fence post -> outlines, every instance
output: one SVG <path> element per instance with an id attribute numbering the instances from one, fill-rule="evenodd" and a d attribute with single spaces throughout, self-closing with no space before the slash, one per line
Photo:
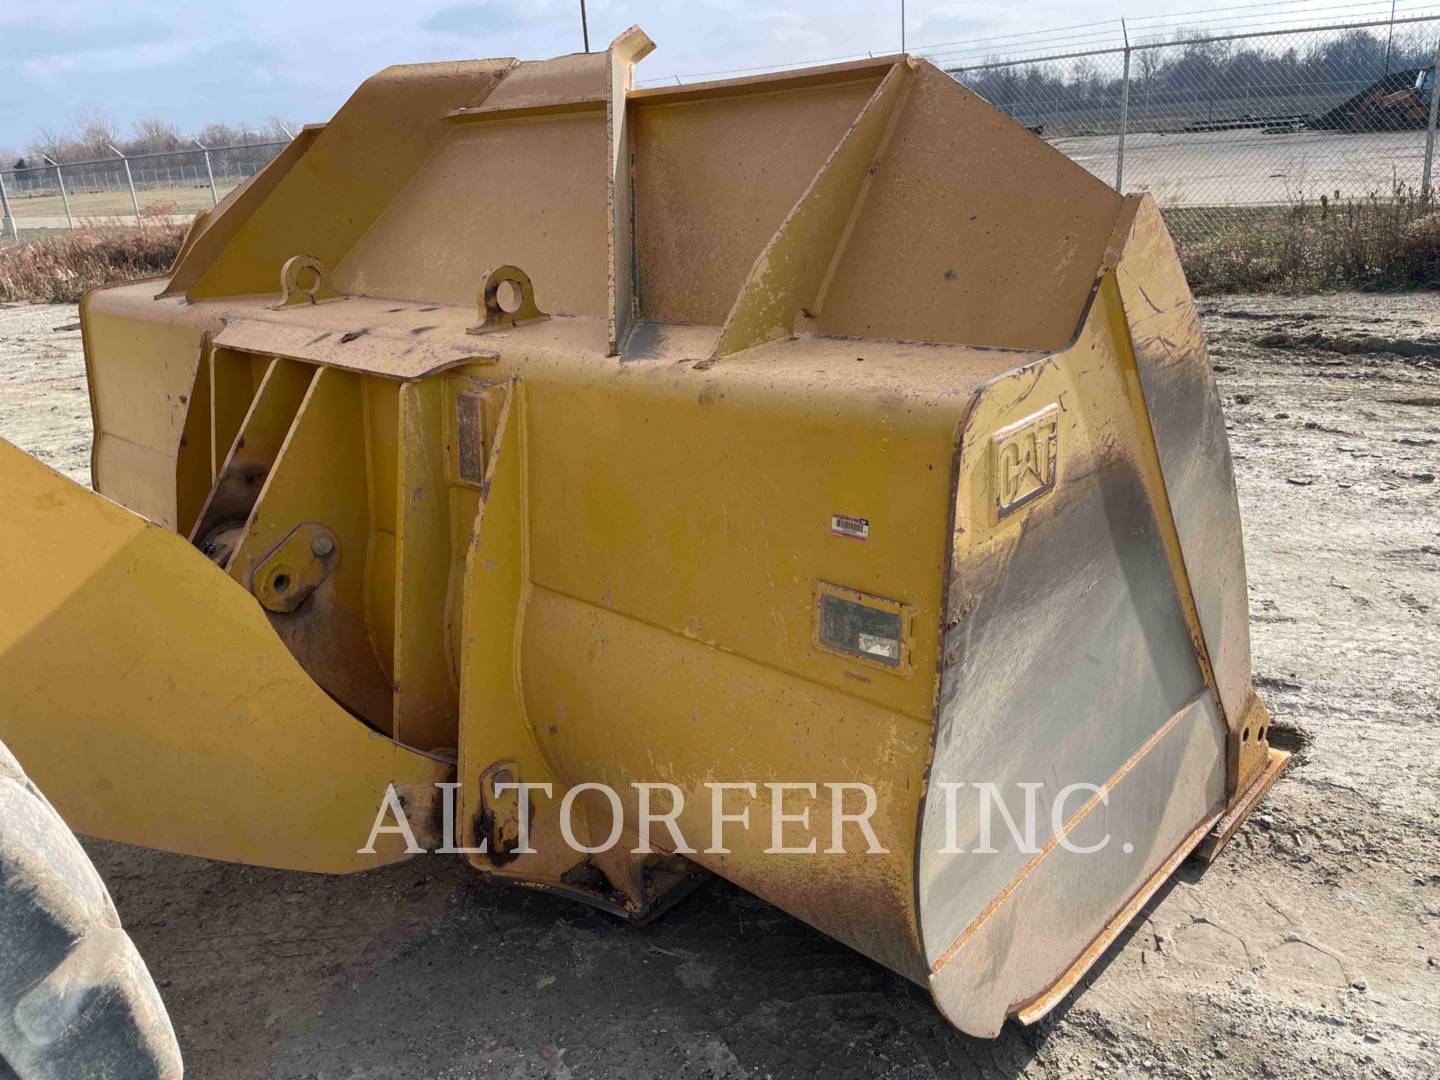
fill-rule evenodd
<path id="1" fill-rule="evenodd" d="M 141 221 L 140 210 L 132 173 L 128 158 L 120 151 L 112 145 L 107 144 L 108 148 L 120 157 L 124 166 L 128 186 L 132 201 L 132 207 L 137 224 Z"/>
<path id="2" fill-rule="evenodd" d="M 75 226 L 67 191 L 64 182 L 60 163 L 42 153 L 41 156 L 55 168 L 56 177 L 64 206 L 68 228 L 73 230 Z"/>
<path id="3" fill-rule="evenodd" d="M 1421 192 L 1422 201 L 1429 201 L 1431 194 L 1431 185 L 1437 121 L 1437 105 L 1440 105 L 1440 38 L 1438 36 L 1434 61 L 1435 65 L 1431 83 L 1431 96 L 1429 106 L 1426 145 Z"/>
<path id="4" fill-rule="evenodd" d="M 193 142 L 202 149 L 211 191 L 212 193 L 212 206 L 218 206 L 218 196 L 209 149 L 207 148 L 197 139 L 192 138 Z"/>
<path id="5" fill-rule="evenodd" d="M 0 237 L 8 230 L 11 238 L 18 241 L 18 227 L 13 215 L 4 181 L 3 172 L 0 172 Z"/>
<path id="6" fill-rule="evenodd" d="M 1117 144 L 1117 158 L 1115 188 L 1123 193 L 1123 177 L 1125 144 L 1128 125 L 1129 96 L 1130 90 L 1131 50 L 1127 43 L 1124 53 L 1120 120 Z"/>

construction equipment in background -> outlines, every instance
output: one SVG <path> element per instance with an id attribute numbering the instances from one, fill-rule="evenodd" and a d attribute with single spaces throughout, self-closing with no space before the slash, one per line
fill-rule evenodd
<path id="1" fill-rule="evenodd" d="M 600 54 L 391 67 L 365 83 L 328 124 L 307 127 L 269 167 L 195 222 L 168 278 L 97 289 L 81 305 L 94 423 L 94 495 L 0 443 L 0 558 L 17 568 L 0 615 L 0 730 L 77 830 L 177 852 L 337 874 L 406 857 L 400 834 L 365 843 L 390 784 L 431 849 L 450 828 L 476 868 L 643 922 L 712 870 L 926 986 L 954 1025 L 992 1037 L 1008 1015 L 1034 1021 L 1066 993 L 1189 853 L 1215 854 L 1285 765 L 1252 685 L 1240 521 L 1223 418 L 1195 309 L 1161 215 L 1149 197 L 1124 198 L 931 65 L 902 55 L 706 84 L 633 89 L 632 67 L 653 45 L 634 27 Z M 773 854 L 769 827 L 728 831 L 725 844 L 633 855 L 640 783 L 668 783 L 685 796 L 681 835 L 709 839 L 710 782 L 869 785 L 880 852 L 830 853 L 830 824 L 793 824 L 793 845 L 819 837 L 816 854 Z M 957 785 L 985 782 L 1018 821 L 1028 799 L 1054 836 L 986 855 Z M 623 843 L 588 856 L 559 839 L 563 807 L 597 849 L 615 820 L 596 783 L 621 793 Z M 510 783 L 549 783 L 523 807 Z M 456 784 L 453 817 L 435 785 Z"/>
<path id="2" fill-rule="evenodd" d="M 1429 121 L 1430 100 L 1434 90 L 1435 68 L 1431 66 L 1390 73 L 1328 111 L 1309 120 L 1306 124 L 1309 129 L 1354 132 L 1424 129 Z"/>

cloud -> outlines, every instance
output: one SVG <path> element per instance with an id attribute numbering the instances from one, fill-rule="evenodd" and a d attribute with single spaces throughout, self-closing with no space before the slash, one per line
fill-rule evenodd
<path id="1" fill-rule="evenodd" d="M 470 0 L 440 7 L 419 23 L 420 28 L 431 33 L 449 36 L 460 35 L 473 39 L 539 26 L 556 20 L 557 14 L 549 3 L 508 3 L 501 0 Z"/>
<path id="2" fill-rule="evenodd" d="M 312 122 L 326 119 L 365 78 L 391 64 L 486 56 L 550 57 L 582 48 L 577 0 L 355 0 L 125 0 L 124 5 L 92 0 L 0 2 L 0 144 L 25 145 L 41 128 L 64 129 L 78 110 L 92 105 L 113 114 L 123 130 L 142 117 L 161 117 L 192 131 L 213 120 L 259 122 L 272 114 Z M 899 47 L 899 0 L 756 0 L 741 6 L 732 0 L 587 0 L 590 47 L 600 48 L 634 22 L 644 27 L 660 47 L 636 74 L 642 81 L 889 52 Z M 1194 0 L 1099 0 L 1099 8 L 1072 0 L 1020 3 L 997 0 L 909 0 L 907 28 L 910 47 L 1092 20 L 1135 7 L 1194 6 Z"/>
<path id="3" fill-rule="evenodd" d="M 478 2 L 451 4 L 438 9 L 420 23 L 421 28 L 432 32 L 445 34 L 501 31 L 518 26 L 521 22 L 511 4 L 482 0 Z"/>
<path id="4" fill-rule="evenodd" d="M 0 64 L 32 64 L 149 45 L 170 36 L 166 27 L 151 21 L 134 21 L 119 23 L 97 22 L 74 26 L 64 26 L 41 22 L 9 26 L 0 36 Z"/>

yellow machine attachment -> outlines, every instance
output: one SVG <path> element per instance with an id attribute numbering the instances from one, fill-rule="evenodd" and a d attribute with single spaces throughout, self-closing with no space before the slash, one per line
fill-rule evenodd
<path id="1" fill-rule="evenodd" d="M 364 84 L 328 125 L 309 127 L 269 167 L 196 222 L 168 278 L 94 290 L 81 306 L 95 427 L 93 495 L 0 445 L 0 560 L 13 570 L 0 613 L 0 732 L 77 830 L 181 852 L 307 870 L 346 872 L 438 847 L 493 875 L 572 895 L 638 921 L 652 917 L 707 871 L 723 875 L 924 985 L 964 1031 L 993 1036 L 1008 1015 L 1032 1021 L 1062 997 L 1188 853 L 1217 851 L 1284 766 L 1251 680 L 1241 528 L 1223 420 L 1195 309 L 1160 214 L 1148 198 L 1123 198 L 931 65 L 902 56 L 701 85 L 632 90 L 632 67 L 653 45 L 634 28 L 601 53 L 390 68 Z M 644 851 L 636 830 L 645 810 L 672 815 Z"/>

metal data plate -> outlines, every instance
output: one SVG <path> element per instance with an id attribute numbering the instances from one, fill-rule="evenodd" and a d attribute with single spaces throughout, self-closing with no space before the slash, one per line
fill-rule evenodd
<path id="1" fill-rule="evenodd" d="M 816 619 L 815 640 L 818 647 L 850 656 L 894 670 L 909 669 L 910 621 L 908 605 L 822 582 L 816 586 Z"/>

